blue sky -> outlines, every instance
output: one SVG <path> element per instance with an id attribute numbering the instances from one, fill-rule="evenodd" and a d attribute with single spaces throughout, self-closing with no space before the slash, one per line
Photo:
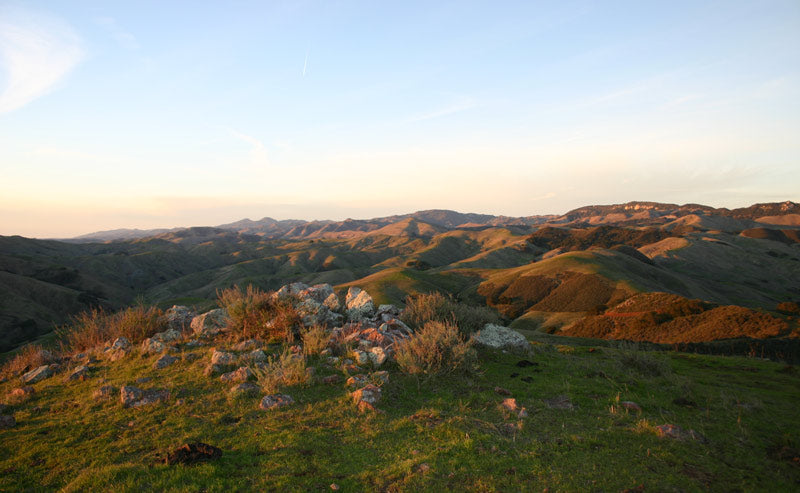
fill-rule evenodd
<path id="1" fill-rule="evenodd" d="M 759 202 L 800 199 L 800 3 L 793 1 L 649 2 L 110 2 L 106 1 L 0 2 L 0 233 L 54 238 L 119 227 L 145 228 L 219 224 L 247 217 L 322 219 L 365 218 L 430 208 L 512 215 L 559 213 L 581 205 L 651 200 L 733 207 Z"/>

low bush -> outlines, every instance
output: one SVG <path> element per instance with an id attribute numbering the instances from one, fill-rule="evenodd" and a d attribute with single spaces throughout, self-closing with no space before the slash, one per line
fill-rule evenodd
<path id="1" fill-rule="evenodd" d="M 463 337 L 458 327 L 451 323 L 445 323 L 437 321 L 429 321 L 419 330 L 410 337 L 401 341 L 397 344 L 395 358 L 402 371 L 414 375 L 434 376 L 463 371 L 469 371 L 473 369 L 477 358 L 476 352 L 472 345 L 472 341 Z"/>
<path id="2" fill-rule="evenodd" d="M 283 388 L 297 385 L 306 384 L 310 379 L 309 375 L 306 370 L 306 358 L 302 355 L 292 353 L 287 347 L 280 355 L 270 356 L 264 368 L 255 370 L 258 382 L 266 394 L 273 394 L 278 392 Z"/>
<path id="3" fill-rule="evenodd" d="M 302 342 L 303 352 L 306 357 L 319 355 L 321 351 L 322 351 L 328 347 L 331 339 L 330 332 L 321 326 L 313 326 L 302 333 Z"/>
<path id="4" fill-rule="evenodd" d="M 4 363 L 0 369 L 0 378 L 10 378 L 22 375 L 28 371 L 53 362 L 56 359 L 52 352 L 45 350 L 40 346 L 35 344 L 30 344 L 22 347 L 14 356 Z"/>
<path id="5" fill-rule="evenodd" d="M 488 323 L 498 324 L 502 322 L 498 315 L 488 307 L 481 307 L 462 304 L 437 292 L 406 298 L 406 307 L 401 318 L 407 324 L 413 328 L 421 328 L 427 323 L 432 321 L 451 324 L 458 327 L 465 334 L 470 334 L 482 329 Z"/>
<path id="6" fill-rule="evenodd" d="M 57 335 L 61 342 L 63 351 L 68 354 L 87 350 L 100 346 L 106 342 L 121 337 L 126 337 L 131 343 L 136 344 L 149 337 L 168 328 L 163 311 L 155 307 L 146 307 L 141 304 L 115 313 L 110 314 L 101 309 L 96 309 L 82 313 L 74 317 L 70 325 L 57 330 Z"/>
<path id="7" fill-rule="evenodd" d="M 289 299 L 273 299 L 271 294 L 249 284 L 245 290 L 236 286 L 217 292 L 219 306 L 225 308 L 230 318 L 229 326 L 232 336 L 237 340 L 256 338 L 272 341 L 293 341 L 300 323 L 300 318 Z"/>

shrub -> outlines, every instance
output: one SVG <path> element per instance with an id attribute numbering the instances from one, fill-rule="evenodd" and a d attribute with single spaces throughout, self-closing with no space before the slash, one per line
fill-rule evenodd
<path id="1" fill-rule="evenodd" d="M 472 306 L 456 302 L 451 298 L 435 292 L 406 298 L 406 307 L 401 318 L 407 324 L 413 328 L 419 328 L 432 321 L 452 324 L 458 327 L 465 335 L 482 329 L 488 323 L 499 324 L 501 321 L 497 314 L 487 307 Z"/>
<path id="2" fill-rule="evenodd" d="M 56 358 L 50 351 L 44 350 L 40 345 L 30 344 L 22 347 L 12 358 L 5 362 L 0 370 L 0 378 L 9 378 L 21 375 L 28 371 L 50 363 L 54 362 Z"/>
<path id="3" fill-rule="evenodd" d="M 306 357 L 311 356 L 319 355 L 321 351 L 327 348 L 330 342 L 331 337 L 330 332 L 321 326 L 314 326 L 306 330 L 302 335 L 302 340 L 303 352 Z"/>
<path id="4" fill-rule="evenodd" d="M 164 314 L 159 308 L 137 305 L 112 314 L 108 313 L 101 309 L 94 309 L 88 312 L 84 312 L 74 317 L 70 325 L 57 330 L 64 351 L 68 353 L 83 351 L 100 346 L 107 341 L 122 337 L 126 337 L 131 343 L 135 344 L 151 336 L 168 328 Z"/>
<path id="5" fill-rule="evenodd" d="M 217 292 L 219 306 L 226 309 L 230 318 L 229 327 L 235 339 L 261 338 L 267 340 L 274 340 L 293 341 L 296 329 L 300 324 L 300 318 L 289 299 L 273 299 L 271 295 L 249 284 L 245 290 L 236 286 Z"/>
<path id="6" fill-rule="evenodd" d="M 310 378 L 306 370 L 306 360 L 304 356 L 292 353 L 287 347 L 281 354 L 269 357 L 268 361 L 263 369 L 256 369 L 255 372 L 259 384 L 266 393 L 271 394 L 276 393 L 285 387 L 307 383 Z"/>
<path id="7" fill-rule="evenodd" d="M 782 302 L 777 304 L 776 309 L 779 312 L 786 315 L 800 315 L 800 304 L 793 302 Z"/>
<path id="8" fill-rule="evenodd" d="M 472 369 L 476 360 L 476 354 L 470 339 L 464 339 L 459 330 L 454 324 L 435 321 L 429 321 L 418 331 L 410 337 L 401 341 L 397 344 L 395 357 L 398 364 L 404 372 L 415 375 L 435 376 L 460 371 L 468 371 Z"/>

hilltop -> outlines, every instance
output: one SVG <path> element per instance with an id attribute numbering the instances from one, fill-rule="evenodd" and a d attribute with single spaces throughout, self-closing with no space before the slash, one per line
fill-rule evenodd
<path id="1" fill-rule="evenodd" d="M 250 283 L 270 291 L 290 282 L 329 283 L 340 292 L 353 285 L 367 288 L 379 302 L 403 306 L 406 296 L 438 290 L 475 306 L 492 306 L 507 324 L 519 330 L 625 338 L 644 341 L 693 343 L 736 337 L 793 341 L 797 337 L 796 305 L 800 298 L 799 204 L 786 202 L 731 209 L 635 201 L 625 204 L 583 207 L 559 216 L 508 217 L 434 210 L 374 219 L 336 221 L 248 220 L 212 227 L 179 228 L 170 230 L 95 233 L 79 241 L 36 240 L 19 237 L 0 237 L 0 330 L 0 351 L 49 333 L 55 325 L 69 322 L 69 317 L 93 307 L 120 309 L 138 300 L 165 308 L 175 304 L 189 304 L 201 309 L 212 305 L 217 290 Z M 694 323 L 692 317 L 701 317 L 707 330 L 689 336 L 668 337 L 642 330 L 617 316 L 615 306 L 640 293 L 663 293 L 706 303 L 703 313 L 684 314 L 669 327 Z M 664 317 L 663 297 L 653 297 L 640 325 L 668 327 L 647 320 Z M 740 330 L 763 323 L 773 329 L 758 331 Z"/>

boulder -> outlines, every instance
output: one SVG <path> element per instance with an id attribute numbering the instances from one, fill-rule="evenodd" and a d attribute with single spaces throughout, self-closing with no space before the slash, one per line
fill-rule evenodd
<path id="1" fill-rule="evenodd" d="M 388 357 L 387 353 L 381 346 L 377 346 L 371 348 L 367 354 L 370 360 L 374 366 L 381 366 L 385 362 Z"/>
<path id="2" fill-rule="evenodd" d="M 262 398 L 258 407 L 263 410 L 271 410 L 281 408 L 290 405 L 294 403 L 294 399 L 290 396 L 285 394 L 275 394 L 271 395 L 268 395 Z"/>
<path id="3" fill-rule="evenodd" d="M 374 311 L 374 305 L 372 297 L 365 291 L 353 286 L 349 288 L 346 297 L 346 306 L 348 319 L 355 321 L 363 320 L 372 316 Z"/>
<path id="4" fill-rule="evenodd" d="M 181 339 L 182 335 L 178 330 L 170 329 L 166 331 L 157 333 L 151 338 L 162 343 L 167 343 L 177 341 Z"/>
<path id="5" fill-rule="evenodd" d="M 509 328 L 493 324 L 486 324 L 483 329 L 472 336 L 473 340 L 476 344 L 495 349 L 500 349 L 520 351 L 528 349 L 530 345 L 523 335 Z"/>
<path id="6" fill-rule="evenodd" d="M 334 295 L 334 290 L 330 284 L 317 284 L 302 291 L 298 294 L 301 299 L 312 299 L 318 303 L 322 304 L 332 295 Z"/>
<path id="7" fill-rule="evenodd" d="M 110 398 L 118 391 L 115 387 L 111 385 L 104 385 L 97 389 L 93 393 L 93 398 L 97 400 Z"/>
<path id="8" fill-rule="evenodd" d="M 185 306 L 174 305 L 166 311 L 165 314 L 170 329 L 181 332 L 188 330 L 190 327 L 192 320 L 197 314 Z"/>
<path id="9" fill-rule="evenodd" d="M 194 333 L 195 334 L 201 337 L 208 337 L 215 336 L 225 328 L 230 320 L 226 310 L 220 308 L 204 313 L 193 318 L 190 325 Z"/>
<path id="10" fill-rule="evenodd" d="M 84 365 L 80 365 L 73 370 L 66 378 L 67 381 L 84 380 L 88 377 L 89 367 Z"/>
<path id="11" fill-rule="evenodd" d="M 39 367 L 24 374 L 21 378 L 24 383 L 28 384 L 32 384 L 40 381 L 50 377 L 53 375 L 53 371 L 51 369 L 49 365 L 44 365 Z"/>
<path id="12" fill-rule="evenodd" d="M 316 325 L 327 326 L 332 326 L 336 325 L 342 321 L 342 316 L 332 311 L 325 305 L 310 298 L 302 301 L 295 306 L 304 326 L 309 327 Z"/>
<path id="13" fill-rule="evenodd" d="M 14 416 L 8 415 L 0 415 L 0 429 L 8 429 L 12 428 L 16 426 L 16 421 Z"/>
<path id="14" fill-rule="evenodd" d="M 375 385 L 367 384 L 366 386 L 352 393 L 351 396 L 360 411 L 376 411 L 376 405 L 381 401 L 381 389 Z"/>
<path id="15" fill-rule="evenodd" d="M 141 348 L 142 354 L 155 354 L 160 353 L 166 350 L 166 346 L 160 341 L 154 338 L 148 338 L 143 341 Z"/>
<path id="16" fill-rule="evenodd" d="M 153 368 L 158 369 L 162 369 L 167 367 L 179 360 L 179 358 L 166 354 L 160 357 L 153 365 Z"/>
<path id="17" fill-rule="evenodd" d="M 282 299 L 293 296 L 298 296 L 309 288 L 309 286 L 301 282 L 296 282 L 283 286 L 277 291 L 273 294 L 273 298 L 278 299 Z"/>

